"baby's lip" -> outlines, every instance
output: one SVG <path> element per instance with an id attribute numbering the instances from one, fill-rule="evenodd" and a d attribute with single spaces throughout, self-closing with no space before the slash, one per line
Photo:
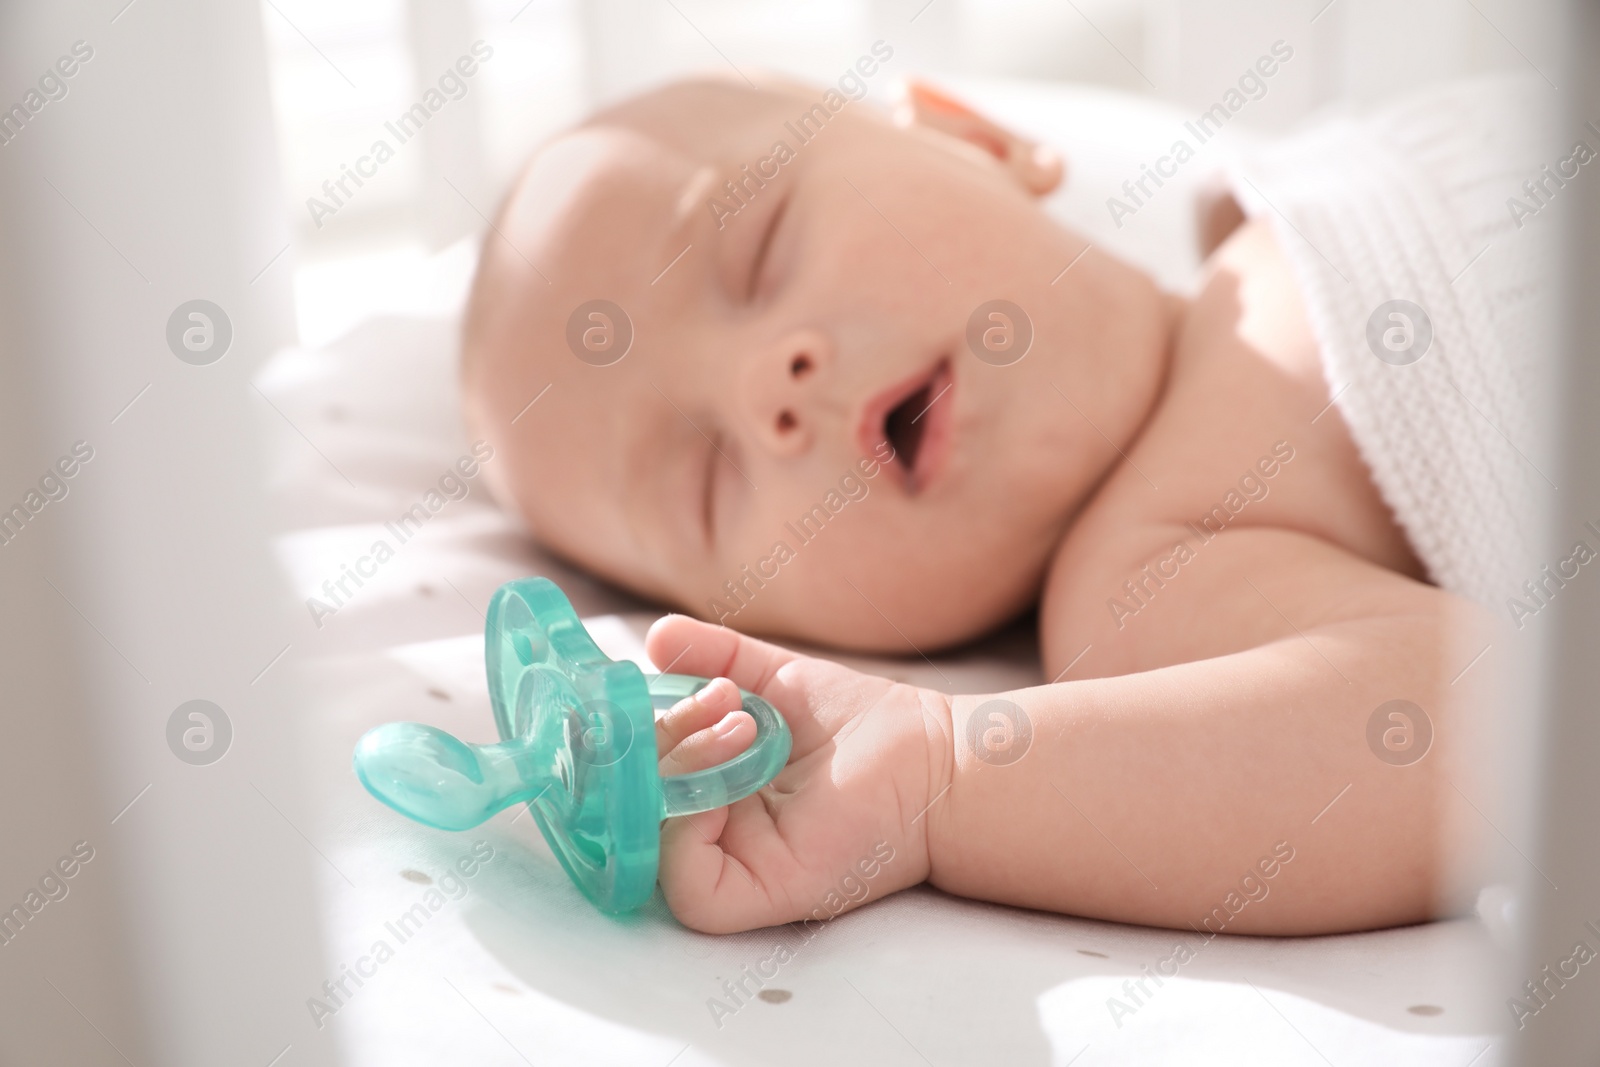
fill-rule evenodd
<path id="1" fill-rule="evenodd" d="M 879 455 L 879 447 L 887 442 L 895 451 L 893 459 L 883 464 L 910 492 L 917 493 L 927 488 L 942 470 L 949 452 L 953 419 L 951 410 L 953 379 L 949 356 L 943 356 L 930 366 L 889 386 L 869 399 L 863 408 L 857 423 L 857 443 L 865 456 Z M 896 415 L 897 434 L 890 429 L 891 416 Z M 914 448 L 907 448 L 907 435 L 914 443 Z"/>

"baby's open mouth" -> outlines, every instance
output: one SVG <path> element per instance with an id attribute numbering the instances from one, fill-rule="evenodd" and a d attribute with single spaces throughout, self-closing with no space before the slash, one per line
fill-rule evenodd
<path id="1" fill-rule="evenodd" d="M 941 466 L 948 442 L 950 426 L 948 393 L 953 383 L 948 359 L 942 359 L 927 372 L 917 378 L 897 384 L 878 396 L 869 404 L 863 420 L 862 444 L 869 453 L 877 452 L 878 446 L 885 441 L 893 449 L 894 460 L 886 466 L 903 471 L 907 487 L 915 492 L 927 486 Z"/>

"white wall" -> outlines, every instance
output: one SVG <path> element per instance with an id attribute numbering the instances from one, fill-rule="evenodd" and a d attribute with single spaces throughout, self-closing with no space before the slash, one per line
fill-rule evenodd
<path id="1" fill-rule="evenodd" d="M 895 71 L 934 77 L 1013 77 L 1099 84 L 1206 108 L 1278 39 L 1288 42 L 1296 54 L 1245 122 L 1276 131 L 1333 102 L 1362 107 L 1439 78 L 1525 64 L 1517 49 L 1549 68 L 1557 42 L 1542 40 L 1515 0 L 1139 0 L 828 0 L 804 4 L 764 0 L 378 0 L 332 5 L 319 0 L 273 0 L 261 8 L 271 53 L 277 125 L 286 160 L 285 205 L 306 259 L 317 259 L 410 242 L 434 249 L 480 228 L 508 177 L 538 142 L 595 106 L 668 78 L 706 69 L 770 69 L 827 81 L 877 38 L 896 47 Z M 450 107 L 335 218 L 314 226 L 305 201 L 382 133 L 382 123 L 408 106 L 447 63 L 478 38 L 497 50 L 465 98 Z"/>
<path id="2" fill-rule="evenodd" d="M 332 1048 L 307 1042 L 303 994 L 322 979 L 308 847 L 263 796 L 297 810 L 296 744 L 277 711 L 298 699 L 287 662 L 262 672 L 287 641 L 287 592 L 269 558 L 252 427 L 272 414 L 248 383 L 260 360 L 291 336 L 289 270 L 277 256 L 289 242 L 273 148 L 260 24 L 255 7 L 198 0 L 146 0 L 133 5 L 39 4 L 0 6 L 0 68 L 7 106 L 78 40 L 94 51 L 71 78 L 68 94 L 43 106 L 0 155 L 0 501 L 17 502 L 79 440 L 94 454 L 71 477 L 67 495 L 44 506 L 0 552 L 0 842 L 0 902 L 9 909 L 79 840 L 95 851 L 61 900 L 48 904 L 0 954 L 0 1061 L 18 1064 L 264 1065 L 292 1042 L 295 1065 L 333 1062 Z M 233 326 L 228 352 L 207 367 L 180 360 L 167 345 L 168 317 L 194 297 L 220 304 Z M 182 703 L 213 700 L 231 720 L 233 737 L 221 761 L 196 767 L 168 747 L 167 722 Z"/>

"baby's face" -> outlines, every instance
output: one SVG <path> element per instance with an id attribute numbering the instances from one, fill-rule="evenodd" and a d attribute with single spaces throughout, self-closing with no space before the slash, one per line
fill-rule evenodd
<path id="1" fill-rule="evenodd" d="M 568 134 L 541 150 L 490 234 L 468 334 L 468 412 L 477 429 L 498 446 L 490 477 L 543 543 L 594 571 L 702 617 L 745 629 L 856 649 L 926 650 L 974 636 L 1029 605 L 1071 517 L 1151 407 L 1167 333 L 1165 303 L 1148 280 L 1051 222 L 1006 172 L 977 149 L 921 130 L 895 128 L 852 102 L 803 144 L 795 120 L 819 99 L 697 84 L 672 88 Z M 1027 320 L 976 314 L 997 299 L 1021 308 Z M 583 305 L 600 299 L 622 310 L 592 317 Z M 727 181 L 745 181 L 736 200 Z"/>

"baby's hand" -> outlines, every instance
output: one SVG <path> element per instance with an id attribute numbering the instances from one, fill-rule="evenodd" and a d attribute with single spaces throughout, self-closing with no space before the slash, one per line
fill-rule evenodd
<path id="1" fill-rule="evenodd" d="M 662 828 L 660 880 L 668 906 L 684 925 L 706 932 L 733 932 L 813 917 L 824 920 L 860 903 L 924 881 L 930 870 L 925 813 L 951 779 L 949 699 L 939 693 L 866 675 L 682 616 L 669 616 L 653 625 L 646 642 L 652 660 L 680 672 L 717 677 L 715 682 L 673 707 L 657 724 L 662 775 L 685 773 L 720 763 L 744 750 L 755 737 L 755 721 L 740 709 L 739 686 L 765 698 L 785 717 L 794 739 L 790 762 L 769 786 L 729 807 L 667 821 Z"/>

